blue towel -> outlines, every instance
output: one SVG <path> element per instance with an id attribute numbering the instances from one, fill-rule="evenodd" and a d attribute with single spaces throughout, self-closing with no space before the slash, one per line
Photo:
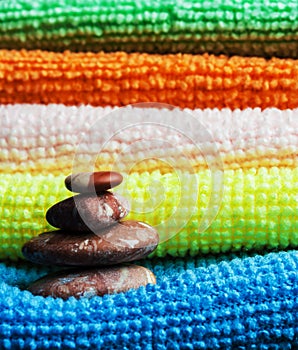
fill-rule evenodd
<path id="1" fill-rule="evenodd" d="M 289 251 L 265 254 L 246 254 L 199 257 L 156 259 L 139 262 L 154 271 L 157 277 L 157 285 L 152 285 L 116 295 L 77 300 L 73 298 L 67 300 L 38 297 L 25 290 L 29 283 L 53 269 L 22 262 L 1 262 L 0 267 L 0 349 L 153 349 L 298 349 L 298 272 L 298 251 Z"/>

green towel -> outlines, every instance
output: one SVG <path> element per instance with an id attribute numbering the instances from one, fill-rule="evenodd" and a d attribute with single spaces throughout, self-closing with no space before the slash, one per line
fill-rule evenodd
<path id="1" fill-rule="evenodd" d="M 46 0 L 11 0 L 9 1 L 0 1 L 0 48 L 13 49 L 43 49 L 55 51 L 62 51 L 68 49 L 76 51 L 124 51 L 128 52 L 139 51 L 154 53 L 202 53 L 206 52 L 218 54 L 258 56 L 272 57 L 273 56 L 298 58 L 298 9 L 297 0 L 239 0 L 235 1 L 219 0 L 138 0 Z"/>

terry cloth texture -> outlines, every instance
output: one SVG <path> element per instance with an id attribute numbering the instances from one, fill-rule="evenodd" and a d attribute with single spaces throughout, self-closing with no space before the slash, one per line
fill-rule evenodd
<path id="1" fill-rule="evenodd" d="M 265 349 L 298 349 L 298 306 L 297 302 L 298 288 L 298 251 L 283 252 L 248 256 L 244 254 L 201 258 L 182 258 L 155 259 L 141 263 L 154 271 L 157 277 L 157 285 L 150 285 L 116 295 L 77 300 L 73 298 L 67 300 L 39 297 L 23 290 L 32 281 L 50 271 L 48 269 L 27 264 L 0 263 L 0 307 L 1 311 L 0 342 L 0 349 L 140 349 L 173 349 L 177 350 L 196 349 Z"/>
<path id="2" fill-rule="evenodd" d="M 116 168 L 122 172 L 134 171 L 141 172 L 150 172 L 158 170 L 162 173 L 167 173 L 175 169 L 198 171 L 209 168 L 205 158 L 219 156 L 224 169 L 242 169 L 266 167 L 283 167 L 294 168 L 298 166 L 298 109 L 281 111 L 277 108 L 236 110 L 224 109 L 189 110 L 151 108 L 143 108 L 130 107 L 120 108 L 82 106 L 78 107 L 67 107 L 63 105 L 42 105 L 17 104 L 0 106 L 0 173 L 28 172 L 32 174 L 43 174 L 66 175 L 71 172 L 74 165 L 74 158 L 81 170 L 86 172 L 86 165 L 94 161 L 95 170 Z M 187 119 L 188 131 L 201 127 L 201 134 L 196 139 L 184 134 L 184 125 Z M 130 121 L 131 116 L 138 116 L 140 123 L 124 129 L 120 126 L 123 120 Z M 171 128 L 169 121 L 176 121 L 175 129 Z M 210 139 L 206 140 L 205 132 L 210 134 Z M 153 123 L 153 115 L 159 123 Z M 104 141 L 108 135 L 108 143 Z M 185 156 L 189 161 L 185 162 Z"/>
<path id="3" fill-rule="evenodd" d="M 0 1 L 0 48 L 19 49 L 40 49 L 56 51 L 72 50 L 77 51 L 114 51 L 162 53 L 208 53 L 272 57 L 272 56 L 298 58 L 298 12 L 296 0 L 272 0 L 268 1 L 244 0 L 233 1 L 219 0 L 215 1 L 209 0 L 141 0 L 137 1 L 129 0 L 87 0 L 83 1 L 71 0 L 21 0 Z"/>
<path id="4" fill-rule="evenodd" d="M 0 259 L 5 260 L 0 263 L 0 349 L 180 349 L 208 349 L 271 350 L 298 349 L 298 251 L 278 251 L 298 248 L 298 169 L 297 165 L 298 51 L 298 0 L 178 0 L 15 0 L 0 2 Z M 124 181 L 115 191 L 123 194 L 132 204 L 131 218 L 157 226 L 162 241 L 150 258 L 139 262 L 157 274 L 157 284 L 115 295 L 76 300 L 66 300 L 37 297 L 25 290 L 29 283 L 53 269 L 29 264 L 20 259 L 22 243 L 44 231 L 53 229 L 45 221 L 45 211 L 56 202 L 72 195 L 64 186 L 64 179 L 72 170 L 71 159 L 80 147 L 73 166 L 90 171 L 94 150 L 111 129 L 105 126 L 89 128 L 96 117 L 116 113 L 119 107 L 140 102 L 161 102 L 182 108 L 201 109 L 193 112 L 203 127 L 195 127 L 177 111 L 138 109 L 140 118 L 161 116 L 163 121 L 171 114 L 174 123 L 182 119 L 190 131 L 203 131 L 195 141 L 207 145 L 202 155 L 191 141 L 162 127 L 131 129 L 126 137 L 118 133 L 101 153 L 97 163 L 123 172 Z M 132 147 L 145 136 L 152 137 L 155 131 L 159 141 Z M 144 160 L 154 151 L 159 151 L 157 159 Z M 208 129 L 215 142 L 205 142 Z M 184 164 L 181 157 L 177 160 L 179 150 L 187 155 Z M 117 126 L 121 119 L 111 117 L 111 125 Z M 167 138 L 170 143 L 162 146 L 157 142 Z M 217 146 L 221 160 L 212 153 Z"/>
<path id="5" fill-rule="evenodd" d="M 209 170 L 203 170 L 195 174 L 178 174 L 174 172 L 162 175 L 158 172 L 131 173 L 125 176 L 124 183 L 114 191 L 128 198 L 132 206 L 129 218 L 139 220 L 158 227 L 161 243 L 153 254 L 160 257 L 168 255 L 176 256 L 195 255 L 201 253 L 218 253 L 230 251 L 272 249 L 277 248 L 298 247 L 298 195 L 298 168 L 263 168 L 242 170 L 225 170 L 224 175 L 224 188 L 218 186 L 220 174 L 215 174 L 214 180 L 218 184 L 214 187 Z M 45 211 L 55 203 L 72 195 L 64 186 L 64 176 L 20 174 L 0 174 L 0 181 L 0 258 L 16 259 L 21 256 L 21 247 L 24 242 L 34 236 L 45 231 L 53 230 L 45 220 Z M 202 232 L 201 228 L 208 226 L 209 221 L 215 217 L 208 229 Z"/>
<path id="6" fill-rule="evenodd" d="M 262 58 L 215 56 L 206 54 L 202 55 L 189 55 L 185 54 L 169 55 L 153 55 L 141 53 L 128 54 L 123 52 L 111 53 L 73 53 L 69 52 L 57 53 L 42 51 L 14 51 L 0 50 L 0 103 L 4 104 L 15 103 L 61 103 L 68 105 L 90 104 L 97 106 L 121 106 L 141 102 L 162 102 L 185 108 L 216 108 L 221 109 L 226 107 L 231 109 L 252 107 L 275 107 L 281 109 L 298 108 L 298 60 L 273 58 L 269 60 Z"/>

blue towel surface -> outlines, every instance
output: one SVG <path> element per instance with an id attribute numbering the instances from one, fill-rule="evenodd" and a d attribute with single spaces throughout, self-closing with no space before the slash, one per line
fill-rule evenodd
<path id="1" fill-rule="evenodd" d="M 34 296 L 25 289 L 30 282 L 47 273 L 52 269 L 21 262 L 1 262 L 0 267 L 0 349 L 137 349 L 298 349 L 298 251 L 288 251 L 261 255 L 257 254 L 235 254 L 215 257 L 175 258 L 146 260 L 139 263 L 153 270 L 157 278 L 157 285 L 152 285 L 116 295 L 77 300 L 73 298 L 66 300 Z"/>

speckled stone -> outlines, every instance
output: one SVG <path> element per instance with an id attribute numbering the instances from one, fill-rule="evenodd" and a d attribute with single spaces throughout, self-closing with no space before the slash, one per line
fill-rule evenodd
<path id="1" fill-rule="evenodd" d="M 65 180 L 65 184 L 66 188 L 73 192 L 84 193 L 100 192 L 108 190 L 120 184 L 124 180 L 121 174 L 117 172 L 107 171 L 102 171 L 100 172 L 85 172 L 69 175 Z"/>
<path id="2" fill-rule="evenodd" d="M 46 213 L 46 220 L 54 227 L 75 232 L 97 231 L 110 226 L 122 219 L 129 213 L 130 207 L 127 200 L 120 196 L 107 191 L 97 195 L 81 194 L 68 198 L 52 206 Z"/>
<path id="3" fill-rule="evenodd" d="M 22 250 L 24 257 L 32 262 L 47 265 L 70 266 L 99 266 L 112 265 L 136 260 L 144 258 L 153 251 L 158 246 L 159 238 L 157 231 L 153 228 L 145 223 L 134 221 L 124 221 L 112 226 L 98 234 L 91 233 L 71 233 L 67 231 L 60 230 L 42 234 L 25 243 Z"/>
<path id="4" fill-rule="evenodd" d="M 128 291 L 130 289 L 135 289 L 148 284 L 155 284 L 156 280 L 154 274 L 149 270 L 141 266 L 133 265 L 121 265 L 112 267 L 75 270 L 71 269 L 51 274 L 40 279 L 31 284 L 28 289 L 33 295 L 40 295 L 45 297 L 49 296 L 66 299 L 72 296 L 76 298 L 84 297 L 89 298 L 95 296 L 100 296 Z"/>

